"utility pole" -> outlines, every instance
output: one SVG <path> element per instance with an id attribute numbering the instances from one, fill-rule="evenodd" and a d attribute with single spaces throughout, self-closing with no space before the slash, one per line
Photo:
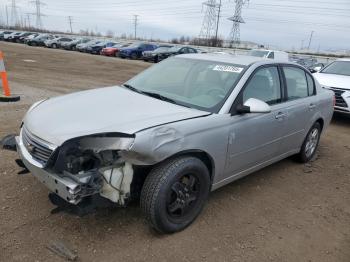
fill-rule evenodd
<path id="1" fill-rule="evenodd" d="M 221 12 L 222 0 L 219 1 L 218 10 L 217 19 L 216 26 L 215 41 L 215 45 L 217 48 L 218 44 L 218 32 L 219 28 L 220 16 Z"/>
<path id="2" fill-rule="evenodd" d="M 309 50 L 311 45 L 312 39 L 314 32 L 315 31 L 311 31 L 309 42 L 308 46 L 308 50 Z"/>
<path id="3" fill-rule="evenodd" d="M 9 22 L 8 11 L 8 7 L 6 4 L 5 8 L 6 14 L 6 26 L 9 27 Z"/>
<path id="4" fill-rule="evenodd" d="M 45 15 L 41 13 L 41 6 L 45 5 L 45 3 L 44 3 L 39 0 L 33 0 L 35 1 L 30 1 L 30 3 L 34 4 L 36 9 L 36 12 L 33 14 L 36 15 L 36 25 L 37 29 L 42 29 L 43 26 L 41 17 Z"/>
<path id="5" fill-rule="evenodd" d="M 301 40 L 301 45 L 300 50 L 302 50 L 304 46 L 304 41 L 306 40 Z"/>
<path id="6" fill-rule="evenodd" d="M 72 19 L 73 17 L 72 16 L 68 16 L 68 20 L 70 28 L 70 32 L 73 33 L 72 26 L 72 22 L 73 24 Z"/>
<path id="7" fill-rule="evenodd" d="M 240 42 L 240 24 L 245 22 L 242 17 L 242 9 L 245 4 L 249 2 L 249 0 L 235 0 L 235 4 L 236 3 L 234 15 L 231 17 L 227 19 L 230 20 L 234 23 L 233 24 L 230 34 L 230 38 L 231 44 L 234 43 L 238 44 L 236 45 L 238 46 Z"/>
<path id="8" fill-rule="evenodd" d="M 138 38 L 137 37 L 137 33 L 138 19 L 139 15 L 134 15 L 134 23 L 133 21 L 134 25 L 134 39 Z"/>

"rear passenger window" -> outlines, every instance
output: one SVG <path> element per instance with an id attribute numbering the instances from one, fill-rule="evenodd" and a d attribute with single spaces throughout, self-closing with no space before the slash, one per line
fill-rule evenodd
<path id="1" fill-rule="evenodd" d="M 285 67 L 283 68 L 286 79 L 287 87 L 288 100 L 292 100 L 302 98 L 308 97 L 308 84 L 304 70 L 294 67 Z"/>
<path id="2" fill-rule="evenodd" d="M 306 74 L 308 86 L 309 96 L 315 95 L 315 87 L 314 82 L 312 78 L 309 74 Z"/>

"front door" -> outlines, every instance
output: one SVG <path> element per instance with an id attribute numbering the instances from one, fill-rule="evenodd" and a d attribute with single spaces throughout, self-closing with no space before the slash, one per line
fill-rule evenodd
<path id="1" fill-rule="evenodd" d="M 226 165 L 226 175 L 231 176 L 252 168 L 272 159 L 278 156 L 280 152 L 281 141 L 283 136 L 286 114 L 282 100 L 282 91 L 279 71 L 277 66 L 269 66 L 257 69 L 244 88 L 238 97 L 243 103 L 250 98 L 255 98 L 263 101 L 269 104 L 272 110 L 270 113 L 258 114 L 249 113 L 241 115 L 236 115 L 232 116 L 232 123 L 230 129 L 228 145 L 228 151 Z"/>

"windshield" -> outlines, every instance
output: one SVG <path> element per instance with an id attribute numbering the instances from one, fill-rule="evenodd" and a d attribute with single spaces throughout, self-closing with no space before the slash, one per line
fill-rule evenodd
<path id="1" fill-rule="evenodd" d="M 218 112 L 236 84 L 244 70 L 245 66 L 212 61 L 208 61 L 185 58 L 174 57 L 165 60 L 159 64 L 155 65 L 131 79 L 126 83 L 127 87 L 136 89 L 142 92 L 146 92 L 158 95 L 173 101 L 181 105 L 215 113 Z"/>
<path id="2" fill-rule="evenodd" d="M 335 61 L 322 70 L 321 73 L 331 74 L 335 74 L 340 75 L 350 76 L 350 61 Z"/>
<path id="3" fill-rule="evenodd" d="M 268 55 L 269 51 L 255 50 L 250 50 L 252 51 L 248 52 L 248 55 L 256 57 L 266 57 Z"/>

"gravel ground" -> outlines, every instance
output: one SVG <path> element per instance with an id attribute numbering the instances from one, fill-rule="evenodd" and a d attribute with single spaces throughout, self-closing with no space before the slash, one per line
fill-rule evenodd
<path id="1" fill-rule="evenodd" d="M 47 198 L 48 190 L 30 174 L 20 176 L 16 174 L 21 169 L 13 162 L 17 157 L 16 153 L 0 150 L 0 261 L 64 261 L 45 247 L 53 241 L 62 241 L 77 253 L 80 261 L 279 261 L 350 262 L 350 118 L 342 115 L 335 115 L 330 127 L 323 136 L 316 160 L 306 165 L 299 164 L 291 159 L 287 159 L 213 192 L 206 207 L 194 224 L 184 231 L 176 234 L 163 236 L 155 233 L 149 229 L 137 204 L 127 208 L 103 209 L 82 218 L 64 213 L 49 214 L 54 207 Z M 90 88 L 119 84 L 150 65 L 146 63 L 98 56 L 5 43 L 0 43 L 0 48 L 4 53 L 12 91 L 22 96 L 21 102 L 12 104 L 0 103 L 0 137 L 17 132 L 22 118 L 32 103 L 43 98 Z"/>

